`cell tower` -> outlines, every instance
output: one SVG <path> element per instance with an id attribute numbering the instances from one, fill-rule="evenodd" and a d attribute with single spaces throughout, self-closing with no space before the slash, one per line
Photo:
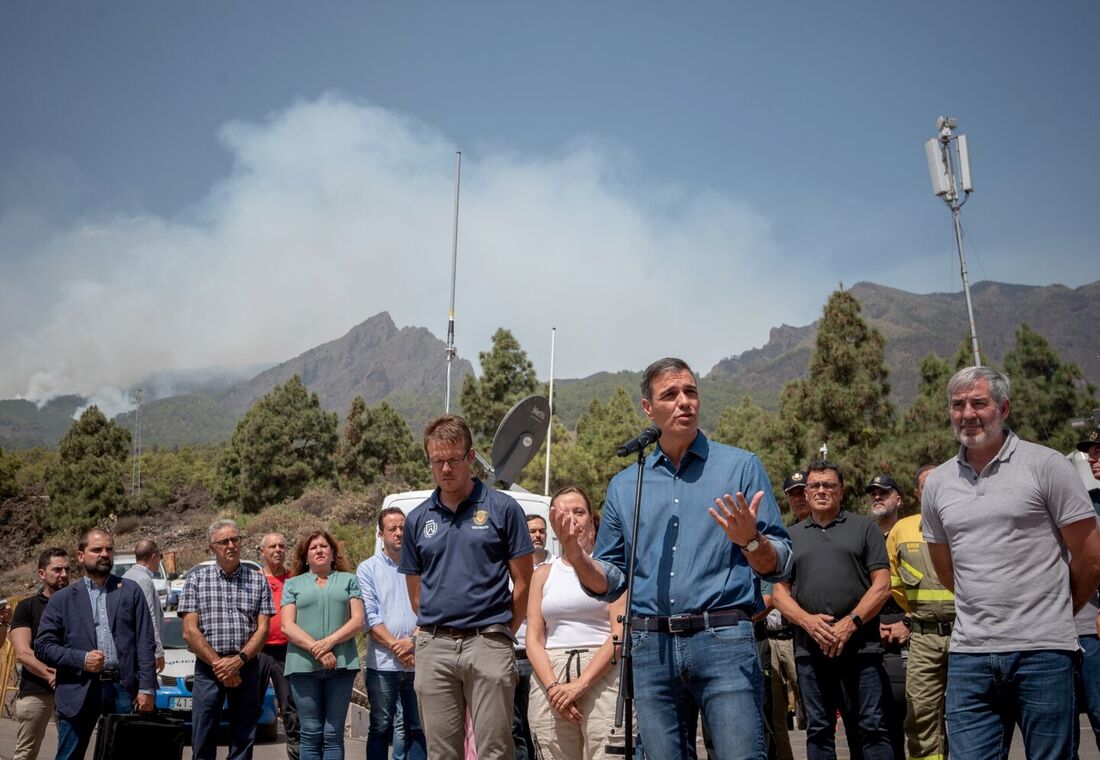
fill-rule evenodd
<path id="1" fill-rule="evenodd" d="M 956 118 L 940 116 L 937 121 L 938 136 L 927 141 L 925 146 L 934 194 L 945 202 L 951 210 L 968 314 L 972 349 L 975 366 L 982 366 L 980 356 L 967 270 L 963 249 L 960 210 L 973 190 L 968 153 L 967 136 L 957 133 L 957 122 Z M 956 160 L 952 160 L 952 144 L 955 148 Z"/>

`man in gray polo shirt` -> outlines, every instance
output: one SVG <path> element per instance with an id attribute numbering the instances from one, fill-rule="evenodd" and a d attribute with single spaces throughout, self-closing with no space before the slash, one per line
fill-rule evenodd
<path id="1" fill-rule="evenodd" d="M 957 456 L 937 468 L 929 477 L 922 498 L 922 529 L 936 572 L 944 586 L 956 594 L 956 619 L 950 646 L 946 703 L 948 738 L 953 758 L 997 758 L 1007 753 L 1013 720 L 1020 725 L 1029 758 L 1070 758 L 1074 715 L 1073 672 L 1078 643 L 1073 618 L 1100 583 L 1100 534 L 1092 505 L 1070 462 L 1057 451 L 1021 440 L 1003 426 L 1010 409 L 1008 378 L 986 367 L 960 369 L 949 381 L 947 392 L 952 426 L 961 445 Z"/>

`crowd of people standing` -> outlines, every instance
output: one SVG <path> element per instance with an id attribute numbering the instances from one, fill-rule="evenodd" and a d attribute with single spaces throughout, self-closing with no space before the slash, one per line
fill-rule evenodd
<path id="1" fill-rule="evenodd" d="M 340 760 L 353 680 L 362 671 L 370 706 L 367 759 L 544 758 L 575 760 L 606 757 L 614 718 L 623 622 L 630 620 L 638 758 L 694 758 L 699 725 L 711 758 L 789 758 L 788 717 L 805 727 L 809 760 L 835 758 L 838 715 L 853 756 L 870 760 L 1002 759 L 1017 727 L 1029 759 L 1076 758 L 1078 711 L 1087 711 L 1100 748 L 1100 536 L 1097 504 L 1063 454 L 1020 439 L 1009 429 L 1010 383 L 1002 374 L 979 366 L 959 371 L 946 387 L 950 419 L 961 448 L 954 458 L 920 467 L 914 492 L 920 513 L 902 518 L 903 487 L 886 471 L 866 485 L 868 516 L 847 508 L 845 472 L 831 461 L 813 461 L 782 484 L 793 519 L 785 523 L 761 460 L 750 452 L 711 441 L 698 429 L 699 390 L 689 365 L 670 357 L 653 363 L 642 376 L 642 409 L 662 432 L 655 451 L 611 480 L 599 518 L 583 489 L 568 486 L 553 496 L 547 521 L 475 477 L 472 434 L 461 416 L 439 416 L 424 431 L 424 447 L 437 489 L 408 515 L 393 507 L 377 515 L 379 551 L 353 569 L 337 541 L 325 530 L 309 531 L 291 548 L 283 534 L 267 534 L 259 544 L 263 574 L 241 565 L 242 535 L 233 520 L 217 520 L 207 536 L 215 562 L 188 577 L 179 605 L 186 643 L 197 657 L 193 691 L 193 758 L 212 760 L 225 705 L 231 759 L 251 758 L 262 691 L 274 684 L 291 759 Z M 58 758 L 82 758 L 99 714 L 150 710 L 163 655 L 155 594 L 149 599 L 141 570 L 123 580 L 111 576 L 113 539 L 94 529 L 78 541 L 76 559 L 85 577 L 70 585 L 68 553 L 51 548 L 38 561 L 41 592 L 17 607 L 10 632 L 24 673 L 15 712 L 20 725 L 16 758 L 34 758 L 51 712 L 59 719 Z M 1100 479 L 1099 428 L 1078 446 Z M 558 537 L 561 556 L 546 552 L 548 529 Z M 139 560 L 160 555 L 155 544 L 139 545 Z M 362 631 L 368 644 L 362 660 L 354 640 Z M 637 556 L 632 582 L 626 567 Z"/>

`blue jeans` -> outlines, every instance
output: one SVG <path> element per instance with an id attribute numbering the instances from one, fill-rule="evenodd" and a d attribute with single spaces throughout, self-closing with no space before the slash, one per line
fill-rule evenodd
<path id="1" fill-rule="evenodd" d="M 836 716 L 838 709 L 843 716 L 850 747 L 859 749 L 864 760 L 893 760 L 894 756 L 887 721 L 887 696 L 890 687 L 884 668 L 881 654 L 848 653 L 839 657 L 830 657 L 817 653 L 796 658 L 799 689 L 802 697 L 807 725 L 807 760 L 832 760 L 836 759 L 835 738 Z"/>
<path id="2" fill-rule="evenodd" d="M 765 753 L 763 721 L 763 678 L 751 622 L 676 635 L 636 629 L 632 634 L 634 691 L 637 725 L 648 757 L 654 760 L 671 760 L 675 758 L 695 758 L 696 715 L 701 708 L 718 760 L 763 760 Z"/>
<path id="3" fill-rule="evenodd" d="M 370 706 L 370 723 L 366 748 L 366 760 L 386 760 L 389 756 L 389 746 L 395 735 L 395 713 L 400 703 L 404 724 L 404 745 L 405 757 L 409 760 L 424 760 L 426 753 L 425 737 L 421 727 L 414 688 L 414 672 L 392 671 L 381 671 L 368 668 L 365 672 L 365 680 Z"/>
<path id="4" fill-rule="evenodd" d="M 56 760 L 83 760 L 92 734 L 101 715 L 131 713 L 133 699 L 121 684 L 93 681 L 88 696 L 80 713 L 72 718 L 57 717 L 58 740 Z"/>
<path id="5" fill-rule="evenodd" d="M 228 760 L 251 760 L 257 724 L 261 710 L 259 680 L 259 659 L 252 659 L 239 670 L 240 686 L 229 688 L 218 682 L 211 666 L 200 660 L 196 660 L 193 686 L 192 733 L 193 760 L 216 760 L 218 733 L 221 722 L 224 703 L 228 703 L 229 744 L 228 751 Z"/>
<path id="6" fill-rule="evenodd" d="M 1028 758 L 1069 758 L 1072 753 L 1073 724 L 1078 721 L 1074 705 L 1074 665 L 1077 657 L 1075 652 L 1050 650 L 978 654 L 952 652 L 949 657 L 946 703 L 946 722 L 951 755 L 956 760 L 983 760 L 1007 757 L 1015 721 L 1019 723 Z"/>
<path id="7" fill-rule="evenodd" d="M 300 760 L 344 760 L 344 728 L 356 671 L 348 668 L 289 674 L 293 697 L 298 709 L 300 728 Z"/>
<path id="8" fill-rule="evenodd" d="M 1079 659 L 1075 675 L 1078 712 L 1083 711 L 1088 715 L 1098 749 L 1100 749 L 1100 637 L 1093 635 L 1079 636 L 1079 643 L 1083 651 L 1083 656 Z M 1078 757 L 1080 725 L 1078 720 L 1074 720 L 1074 760 Z"/>

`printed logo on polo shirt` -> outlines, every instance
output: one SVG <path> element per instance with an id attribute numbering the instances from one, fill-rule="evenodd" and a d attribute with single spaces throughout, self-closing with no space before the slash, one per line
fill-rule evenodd
<path id="1" fill-rule="evenodd" d="M 430 519 L 425 523 L 424 530 L 424 534 L 425 538 L 430 538 L 436 534 L 438 526 L 434 519 Z"/>
<path id="2" fill-rule="evenodd" d="M 489 514 L 487 510 L 480 509 L 475 512 L 473 517 L 473 521 L 476 526 L 484 526 L 488 521 Z"/>

